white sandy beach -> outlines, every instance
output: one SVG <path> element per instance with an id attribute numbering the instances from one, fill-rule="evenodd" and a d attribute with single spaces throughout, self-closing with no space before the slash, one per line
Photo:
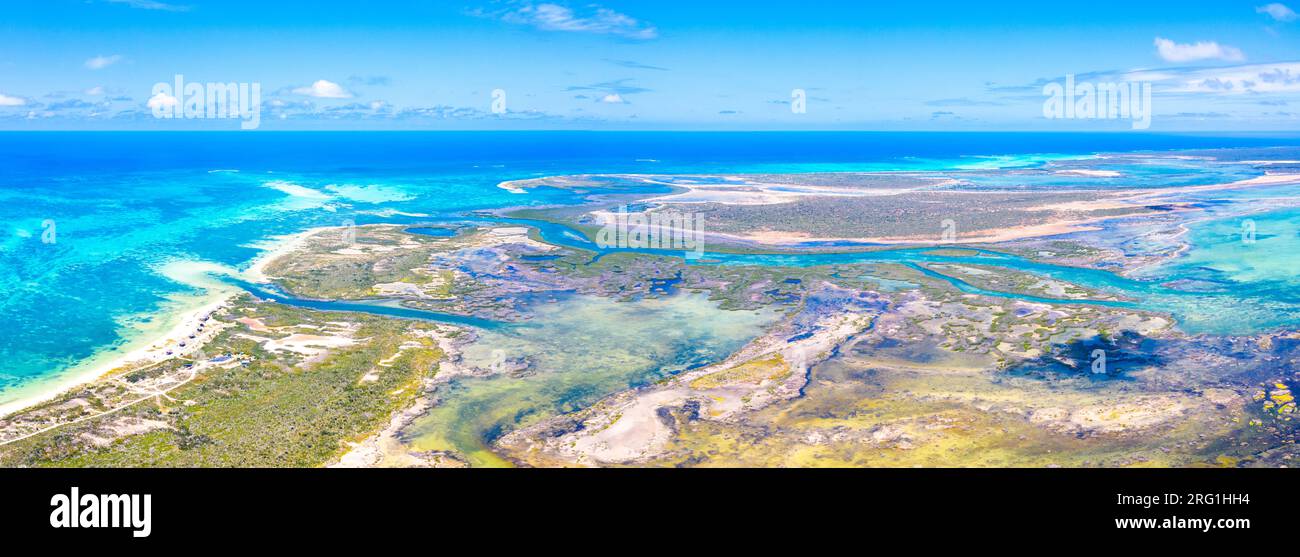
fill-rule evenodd
<path id="1" fill-rule="evenodd" d="M 146 331 L 121 346 L 101 351 L 67 370 L 25 385 L 5 394 L 10 400 L 0 403 L 0 417 L 52 400 L 71 390 L 115 373 L 156 363 L 194 351 L 210 340 L 211 333 L 196 334 L 203 318 L 225 307 L 242 290 L 211 277 L 215 275 L 235 276 L 253 282 L 266 282 L 265 267 L 271 262 L 298 249 L 306 238 L 329 227 L 321 227 L 290 235 L 271 238 L 266 245 L 267 249 L 252 260 L 244 271 L 207 262 L 181 261 L 169 263 L 160 268 L 160 273 L 173 280 L 204 289 L 206 294 L 175 300 L 175 308 L 159 308 L 156 313 L 163 319 L 157 329 L 163 332 Z M 179 347 L 183 341 L 187 347 Z"/>
<path id="2" fill-rule="evenodd" d="M 195 349 L 209 338 L 197 335 L 192 341 L 188 336 L 195 334 L 203 316 L 208 315 L 222 308 L 229 299 L 230 294 L 223 294 L 214 299 L 210 297 L 197 307 L 192 306 L 183 313 L 175 314 L 161 335 L 146 337 L 131 341 L 120 347 L 103 351 L 89 358 L 82 363 L 52 377 L 19 388 L 13 394 L 16 398 L 0 405 L 0 417 L 52 400 L 66 392 L 118 371 L 159 362 L 168 358 L 167 351 L 172 350 L 174 355 L 184 354 L 179 344 L 186 341 L 189 350 Z"/>

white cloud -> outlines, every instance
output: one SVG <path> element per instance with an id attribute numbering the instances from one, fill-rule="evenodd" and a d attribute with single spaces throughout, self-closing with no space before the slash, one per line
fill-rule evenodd
<path id="1" fill-rule="evenodd" d="M 1178 63 L 1213 59 L 1229 61 L 1240 61 L 1246 58 L 1240 49 L 1233 47 L 1219 44 L 1213 41 L 1202 41 L 1192 44 L 1180 44 L 1171 40 L 1157 37 L 1154 43 L 1161 58 L 1166 61 Z"/>
<path id="2" fill-rule="evenodd" d="M 642 40 L 655 39 L 658 35 L 657 29 L 630 16 L 596 5 L 588 6 L 592 9 L 588 14 L 580 15 L 567 7 L 551 3 L 531 4 L 497 15 L 503 20 L 511 23 L 528 25 L 547 31 L 576 32 L 613 35 Z"/>
<path id="3" fill-rule="evenodd" d="M 610 94 L 606 95 L 600 99 L 600 102 L 610 104 L 623 104 L 626 102 L 619 94 L 615 93 Z"/>
<path id="4" fill-rule="evenodd" d="M 90 96 L 100 96 L 104 95 L 105 91 L 103 86 L 96 86 L 91 88 L 84 91 L 84 94 Z"/>
<path id="5" fill-rule="evenodd" d="M 157 111 L 163 109 L 171 109 L 177 106 L 178 102 L 176 98 L 173 96 L 160 92 L 152 97 L 146 102 L 146 106 L 151 109 Z"/>
<path id="6" fill-rule="evenodd" d="M 1276 21 L 1285 22 L 1293 21 L 1297 19 L 1297 13 L 1287 6 L 1280 3 L 1270 3 L 1256 8 L 1256 13 L 1266 14 Z"/>
<path id="7" fill-rule="evenodd" d="M 89 69 L 96 70 L 102 69 L 117 63 L 124 58 L 120 55 L 103 56 L 101 55 L 88 59 L 84 64 L 84 66 Z"/>
<path id="8" fill-rule="evenodd" d="M 1300 62 L 1263 63 L 1210 68 L 1186 68 L 1171 70 L 1145 70 L 1122 73 L 1120 78 L 1127 81 L 1145 81 L 1154 83 L 1157 90 L 1163 94 L 1197 94 L 1238 95 L 1242 94 L 1289 95 L 1300 93 Z"/>
<path id="9" fill-rule="evenodd" d="M 292 92 L 299 95 L 321 98 L 343 99 L 352 98 L 352 94 L 344 89 L 339 84 L 326 80 L 318 80 L 311 85 L 293 89 Z"/>
<path id="10" fill-rule="evenodd" d="M 21 106 L 26 105 L 26 99 L 19 97 L 10 96 L 0 93 L 0 106 L 6 107 Z"/>

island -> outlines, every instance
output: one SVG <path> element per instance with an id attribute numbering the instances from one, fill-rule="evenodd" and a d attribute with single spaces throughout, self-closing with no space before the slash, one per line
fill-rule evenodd
<path id="1" fill-rule="evenodd" d="M 1300 379 L 1300 308 L 1269 288 L 1292 275 L 1277 260 L 1290 245 L 1300 194 L 1300 167 L 1263 149 L 1118 154 L 1015 169 L 861 173 L 682 175 L 570 175 L 510 181 L 500 187 L 522 195 L 544 188 L 578 193 L 583 203 L 466 213 L 449 218 L 314 229 L 289 239 L 249 269 L 216 277 L 233 288 L 222 302 L 193 315 L 178 333 L 109 371 L 0 419 L 0 466 L 407 467 L 524 466 L 552 467 L 1193 467 L 1286 466 L 1298 453 L 1293 387 Z M 1227 177 L 1212 185 L 1129 174 L 1172 161 L 1194 161 Z M 656 232 L 679 243 L 651 242 Z"/>

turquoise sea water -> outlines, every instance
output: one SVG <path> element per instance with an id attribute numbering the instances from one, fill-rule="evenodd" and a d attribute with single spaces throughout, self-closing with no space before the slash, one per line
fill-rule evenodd
<path id="1" fill-rule="evenodd" d="M 502 181 L 550 175 L 584 173 L 721 173 L 1032 168 L 1045 162 L 1119 151 L 1300 145 L 1296 137 L 1226 137 L 1095 134 L 612 133 L 547 132 L 471 133 L 0 133 L 0 311 L 7 329 L 0 342 L 0 405 L 27 388 L 113 354 L 167 328 L 170 317 L 211 297 L 211 281 L 201 282 L 194 269 L 242 269 L 276 237 L 317 226 L 387 222 L 417 223 L 474 210 L 574 202 L 573 193 L 543 188 L 518 196 L 495 186 Z M 1142 302 L 1176 311 L 1203 306 L 1206 299 L 1266 306 L 1235 330 L 1295 323 L 1292 309 L 1298 286 L 1284 259 L 1267 255 L 1294 252 L 1296 215 L 1284 212 L 1255 216 L 1259 237 L 1254 254 L 1244 256 L 1223 239 L 1235 224 L 1208 222 L 1192 228 L 1198 246 L 1184 258 L 1137 283 L 1107 273 L 1079 275 L 1060 269 L 1026 269 L 1093 286 L 1140 293 Z M 1209 168 L 1198 160 L 1139 167 L 1118 159 L 1113 164 L 1143 181 L 1059 176 L 1039 179 L 1059 188 L 1106 182 L 1114 187 L 1211 184 L 1252 176 L 1249 166 Z M 1233 296 L 1192 298 L 1158 287 L 1162 281 L 1186 276 L 1213 281 Z M 978 177 L 972 181 L 991 187 L 1017 187 L 1016 178 Z M 809 265 L 818 259 L 773 259 L 724 262 Z"/>

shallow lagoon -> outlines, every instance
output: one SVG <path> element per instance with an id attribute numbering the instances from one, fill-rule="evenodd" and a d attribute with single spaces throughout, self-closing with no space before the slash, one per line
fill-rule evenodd
<path id="1" fill-rule="evenodd" d="M 528 370 L 518 373 L 507 371 L 495 376 L 457 379 L 437 390 L 438 405 L 404 432 L 415 450 L 454 450 L 464 455 L 473 466 L 501 466 L 510 464 L 491 452 L 486 445 L 514 428 L 562 413 L 575 411 L 619 390 L 650 383 L 673 374 L 724 359 L 760 334 L 781 316 L 775 310 L 739 311 L 722 310 L 704 294 L 684 293 L 673 296 L 628 302 L 585 296 L 568 296 L 555 303 L 536 305 L 530 326 L 481 331 L 479 340 L 464 349 L 464 365 L 486 369 L 514 368 L 515 364 L 528 363 Z"/>
<path id="2" fill-rule="evenodd" d="M 466 134 L 75 134 L 1 134 L 0 218 L 8 227 L 0 242 L 0 306 L 12 328 L 0 343 L 7 364 L 0 371 L 0 401 L 41 379 L 57 376 L 93 357 L 106 357 L 132 342 L 147 339 L 169 321 L 162 314 L 195 308 L 207 289 L 161 273 L 170 263 L 195 261 L 240 267 L 261 251 L 267 238 L 316 226 L 424 222 L 423 215 L 442 216 L 520 205 L 568 204 L 577 201 L 574 192 L 539 187 L 521 196 L 496 187 L 503 180 L 576 173 L 664 173 L 668 174 L 962 169 L 976 174 L 994 168 L 1030 167 L 1110 151 L 1300 144 L 1297 139 L 1095 134 L 878 134 L 807 133 L 779 134 L 576 133 Z M 1246 306 L 1265 308 L 1240 329 L 1296 323 L 1293 303 L 1278 300 L 1296 291 L 1269 291 L 1282 283 L 1268 278 L 1282 275 L 1294 250 L 1279 244 L 1282 256 L 1244 271 L 1212 263 L 1208 265 L 1258 286 L 1249 299 L 1171 292 L 1168 307 L 1193 309 L 1207 316 L 1211 331 Z M 1216 182 L 1237 176 L 1204 176 L 1201 161 L 1184 161 L 1172 168 L 1115 168 L 1128 178 L 1100 181 L 1108 187 Z M 58 222 L 58 244 L 40 242 L 44 219 Z M 1044 177 L 1057 186 L 1096 182 L 1076 177 Z M 1260 248 L 1279 243 L 1260 220 Z M 1192 251 L 1187 268 L 1171 267 L 1169 276 L 1195 272 L 1190 263 L 1205 255 Z M 1270 308 L 1258 301 L 1271 298 L 1286 307 Z M 555 232 L 572 243 L 583 242 L 566 231 Z M 1216 192 L 1213 197 L 1234 198 L 1239 192 Z M 654 326 L 637 322 L 633 329 L 654 330 Z M 1233 261 L 1227 250 L 1215 261 Z"/>
<path id="3" fill-rule="evenodd" d="M 1188 293 L 1188 297 L 1196 297 L 1209 303 L 1188 315 L 1188 325 L 1193 327 L 1214 325 L 1213 329 L 1224 329 L 1245 332 L 1295 326 L 1300 320 L 1300 236 L 1300 209 L 1288 208 L 1266 213 L 1201 221 L 1188 226 L 1189 247 L 1181 256 L 1135 275 L 1140 278 L 1167 281 L 1189 281 L 1208 292 L 1203 295 Z M 1244 234 L 1248 227 L 1253 227 L 1253 239 Z"/>

